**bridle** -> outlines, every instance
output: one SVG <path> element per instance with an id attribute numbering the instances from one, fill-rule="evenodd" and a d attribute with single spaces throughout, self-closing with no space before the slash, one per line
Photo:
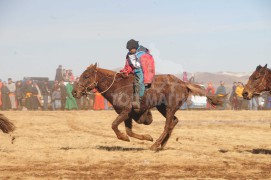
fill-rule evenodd
<path id="1" fill-rule="evenodd" d="M 266 91 L 269 91 L 267 85 L 267 84 L 266 82 L 264 86 L 264 81 L 266 78 L 268 70 L 266 68 L 266 71 L 264 75 L 265 76 L 263 76 L 261 81 L 257 87 L 262 88 Z M 260 93 L 255 92 L 252 94 L 259 95 L 260 95 Z"/>
<path id="2" fill-rule="evenodd" d="M 84 92 L 85 95 L 93 94 L 97 94 L 96 93 L 88 92 L 88 88 L 94 85 L 94 87 L 95 89 L 98 85 L 97 77 L 98 69 L 98 67 L 95 71 L 94 82 L 87 86 L 81 85 L 81 83 L 77 85 L 80 87 L 84 88 L 85 89 L 81 92 Z M 116 77 L 117 74 L 121 74 L 120 73 L 116 72 L 114 76 L 114 78 L 110 86 L 105 90 L 101 92 L 98 93 L 101 94 L 102 94 L 106 92 L 111 88 L 115 81 Z"/>

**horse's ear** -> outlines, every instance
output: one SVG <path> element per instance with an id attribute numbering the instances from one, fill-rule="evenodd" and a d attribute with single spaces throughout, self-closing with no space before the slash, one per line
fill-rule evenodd
<path id="1" fill-rule="evenodd" d="M 97 66 L 98 66 L 97 63 L 97 61 L 94 66 L 94 69 L 97 70 L 98 69 Z"/>
<path id="2" fill-rule="evenodd" d="M 260 69 L 260 73 L 263 74 L 266 72 L 267 68 L 267 63 L 265 66 Z"/>
<path id="3" fill-rule="evenodd" d="M 258 71 L 263 68 L 262 67 L 260 64 L 258 67 L 257 65 L 256 71 Z"/>

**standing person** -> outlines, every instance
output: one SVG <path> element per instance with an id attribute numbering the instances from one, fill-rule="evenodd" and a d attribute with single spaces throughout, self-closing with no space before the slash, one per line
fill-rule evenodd
<path id="1" fill-rule="evenodd" d="M 258 110 L 258 101 L 257 103 L 258 99 L 257 97 L 252 97 L 248 102 L 248 109 L 251 110 Z"/>
<path id="2" fill-rule="evenodd" d="M 104 98 L 95 88 L 93 91 L 95 94 L 94 106 L 93 109 L 96 110 L 104 110 L 105 108 L 105 103 Z"/>
<path id="3" fill-rule="evenodd" d="M 55 80 L 53 85 L 51 89 L 51 93 L 52 92 L 57 89 L 59 88 L 59 81 L 57 80 Z"/>
<path id="4" fill-rule="evenodd" d="M 238 103 L 237 108 L 238 110 L 242 110 L 243 99 L 243 95 L 242 95 L 244 88 L 243 83 L 240 82 L 239 81 L 235 91 L 237 98 L 237 105 Z"/>
<path id="5" fill-rule="evenodd" d="M 206 89 L 206 94 L 209 95 L 214 95 L 215 93 L 215 89 L 212 85 L 212 82 L 210 82 L 209 81 L 208 86 Z M 214 108 L 207 100 L 206 108 L 209 109 L 214 109 Z"/>
<path id="6" fill-rule="evenodd" d="M 48 110 L 48 104 L 50 93 L 50 89 L 48 83 L 48 82 L 46 79 L 41 86 L 41 94 L 43 98 L 43 103 L 44 101 L 43 106 L 43 110 L 46 111 Z"/>
<path id="7" fill-rule="evenodd" d="M 267 109 L 271 109 L 271 94 L 269 95 L 267 95 L 267 101 L 266 99 L 267 103 Z"/>
<path id="8" fill-rule="evenodd" d="M 189 82 L 194 83 L 195 81 L 195 75 L 193 73 L 189 79 Z"/>
<path id="9" fill-rule="evenodd" d="M 23 106 L 22 99 L 23 101 L 24 96 L 22 84 L 22 81 L 17 81 L 16 84 L 16 97 L 18 104 L 18 109 L 21 110 L 22 110 Z"/>
<path id="10" fill-rule="evenodd" d="M 27 109 L 28 110 L 32 110 L 32 91 L 33 81 L 31 80 L 27 80 L 26 84 L 23 86 L 23 91 L 25 95 L 25 105 Z"/>
<path id="11" fill-rule="evenodd" d="M 215 94 L 219 96 L 225 96 L 226 94 L 226 89 L 224 85 L 225 84 L 224 81 L 220 81 L 220 85 L 217 89 Z M 221 109 L 224 110 L 226 109 L 226 101 L 224 100 L 223 104 Z"/>
<path id="12" fill-rule="evenodd" d="M 89 99 L 89 109 L 91 109 L 92 110 L 94 106 L 94 99 L 95 95 L 92 93 L 88 95 Z M 91 92 L 93 92 L 92 90 Z"/>
<path id="13" fill-rule="evenodd" d="M 11 104 L 11 108 L 12 110 L 16 110 L 17 109 L 16 100 L 15 94 L 16 88 L 15 84 L 10 77 L 9 79 L 8 77 L 8 81 L 7 88 L 8 88 L 10 92 L 9 91 L 9 96 Z"/>
<path id="14" fill-rule="evenodd" d="M 61 108 L 61 93 L 60 86 L 59 88 L 53 91 L 52 96 L 52 102 L 54 105 L 52 106 L 54 111 L 56 110 L 60 110 Z"/>
<path id="15" fill-rule="evenodd" d="M 2 91 L 1 93 L 2 87 L 2 83 L 3 85 L 1 78 L 0 81 L 0 110 L 2 107 Z"/>
<path id="16" fill-rule="evenodd" d="M 75 78 L 71 69 L 69 69 L 68 72 L 68 80 L 73 82 L 75 79 Z"/>
<path id="17" fill-rule="evenodd" d="M 63 79 L 65 82 L 69 82 L 69 77 L 68 73 L 69 75 L 69 70 L 64 70 L 63 73 Z"/>
<path id="18" fill-rule="evenodd" d="M 50 95 L 52 95 L 52 91 L 53 92 L 59 88 L 59 82 L 56 80 L 55 79 L 53 86 L 52 86 L 50 91 Z M 51 100 L 51 104 L 53 110 L 54 108 L 54 104 Z"/>
<path id="19" fill-rule="evenodd" d="M 67 94 L 66 104 L 65 109 L 69 110 L 78 109 L 78 107 L 75 99 L 72 94 L 73 89 L 73 85 L 71 81 L 67 84 L 66 88 Z"/>
<path id="20" fill-rule="evenodd" d="M 75 101 L 76 99 L 76 103 L 77 105 L 79 110 L 82 110 L 84 97 L 83 95 L 80 99 L 76 98 Z M 75 83 L 78 83 L 79 82 L 79 78 L 78 76 L 75 80 Z M 69 81 L 73 81 L 70 79 L 70 75 L 69 77 Z"/>
<path id="21" fill-rule="evenodd" d="M 235 93 L 237 85 L 237 82 L 234 82 L 232 87 L 232 91 L 230 97 L 230 101 L 232 106 L 232 110 L 237 110 L 237 102 L 238 102 L 236 93 Z"/>
<path id="22" fill-rule="evenodd" d="M 57 69 L 56 70 L 55 80 L 59 82 L 63 80 L 64 80 L 63 75 L 62 65 L 59 65 Z"/>
<path id="23" fill-rule="evenodd" d="M 38 84 L 35 82 L 33 82 L 32 91 L 31 89 L 32 93 L 32 99 L 31 97 L 32 103 L 32 109 L 34 110 L 38 110 L 38 109 L 41 105 L 40 100 L 40 96 Z"/>
<path id="24" fill-rule="evenodd" d="M 11 106 L 9 95 L 10 92 L 7 86 L 6 82 L 3 82 L 1 91 L 2 97 L 2 110 L 8 110 L 12 107 Z"/>
<path id="25" fill-rule="evenodd" d="M 81 99 L 81 103 L 80 107 L 82 107 L 79 109 L 84 110 L 89 110 L 90 108 L 90 102 L 89 95 L 85 95 L 87 96 L 82 96 Z"/>
<path id="26" fill-rule="evenodd" d="M 59 88 L 60 86 L 61 96 L 61 110 L 65 110 L 66 100 L 67 94 L 66 87 L 63 80 L 60 82 Z"/>
<path id="27" fill-rule="evenodd" d="M 257 102 L 259 110 L 263 110 L 264 108 L 265 101 L 263 97 L 263 93 L 262 92 L 258 98 L 258 104 Z"/>
<path id="28" fill-rule="evenodd" d="M 183 72 L 183 80 L 184 82 L 188 82 L 188 77 L 187 72 Z"/>

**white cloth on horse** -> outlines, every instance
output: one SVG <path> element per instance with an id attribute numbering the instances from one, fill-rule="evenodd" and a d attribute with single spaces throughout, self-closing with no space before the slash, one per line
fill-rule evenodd
<path id="1" fill-rule="evenodd" d="M 137 69 L 142 67 L 141 66 L 141 65 L 138 58 L 137 58 L 135 54 L 130 54 L 132 55 L 128 55 L 129 57 L 130 64 L 135 68 Z"/>

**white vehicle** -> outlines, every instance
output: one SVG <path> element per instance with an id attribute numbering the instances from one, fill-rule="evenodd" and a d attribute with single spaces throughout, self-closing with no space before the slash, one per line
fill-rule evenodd
<path id="1" fill-rule="evenodd" d="M 207 97 L 205 96 L 198 96 L 190 95 L 192 96 L 188 97 L 187 102 L 182 105 L 181 109 L 202 109 L 206 108 L 207 102 Z M 201 84 L 197 84 L 203 89 L 205 89 L 204 85 Z"/>

